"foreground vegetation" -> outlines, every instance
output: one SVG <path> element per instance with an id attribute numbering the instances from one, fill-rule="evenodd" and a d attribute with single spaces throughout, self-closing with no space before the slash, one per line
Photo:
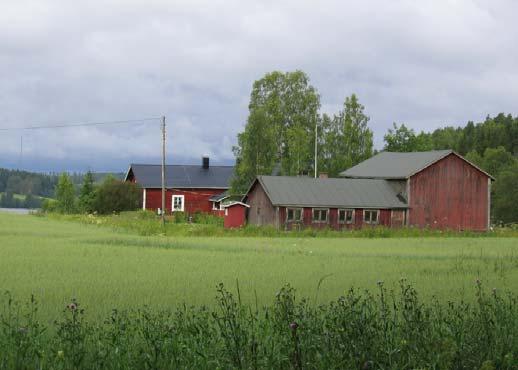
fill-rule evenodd
<path id="1" fill-rule="evenodd" d="M 331 302 L 315 306 L 307 299 L 296 299 L 294 289 L 287 285 L 277 293 L 273 305 L 243 305 L 238 285 L 235 296 L 219 284 L 216 302 L 212 308 L 183 306 L 175 309 L 155 310 L 148 307 L 129 310 L 115 310 L 102 322 L 92 323 L 85 319 L 83 306 L 73 299 L 51 325 L 38 319 L 38 305 L 34 298 L 26 305 L 19 305 L 8 295 L 3 296 L 0 317 L 0 369 L 173 369 L 184 368 L 207 369 L 282 369 L 518 369 L 518 308 L 516 295 L 497 292 L 486 293 L 478 281 L 473 303 L 451 302 L 445 305 L 435 301 L 423 302 L 413 288 L 402 279 L 397 293 L 389 291 L 379 281 L 377 294 L 352 289 L 345 295 Z"/>

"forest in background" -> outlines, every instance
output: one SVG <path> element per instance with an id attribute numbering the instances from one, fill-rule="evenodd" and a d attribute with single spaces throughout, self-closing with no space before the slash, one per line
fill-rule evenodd
<path id="1" fill-rule="evenodd" d="M 316 88 L 311 85 L 308 77 L 303 71 L 285 72 L 274 71 L 254 82 L 250 98 L 248 118 L 243 132 L 238 134 L 238 143 L 233 149 L 236 160 L 236 169 L 232 187 L 234 192 L 243 194 L 256 176 L 275 174 L 291 176 L 304 175 L 313 175 L 315 171 L 315 140 L 317 140 L 317 168 L 319 173 L 325 172 L 330 177 L 338 177 L 339 173 L 376 154 L 373 144 L 373 132 L 369 126 L 370 119 L 355 93 L 345 98 L 342 108 L 333 115 L 320 114 L 320 96 Z M 492 216 L 494 224 L 518 222 L 518 121 L 518 117 L 502 113 L 494 117 L 488 116 L 480 123 L 469 122 L 465 125 L 449 126 L 429 132 L 416 132 L 402 123 L 394 123 L 392 128 L 384 135 L 384 150 L 401 152 L 452 149 L 496 178 L 492 188 Z"/>
<path id="2" fill-rule="evenodd" d="M 59 180 L 60 174 L 56 173 L 37 173 L 25 171 L 0 168 L 0 207 L 9 208 L 39 208 L 42 202 L 42 198 L 54 198 L 57 184 Z M 69 175 L 76 191 L 78 194 L 85 174 L 76 172 Z M 95 183 L 100 183 L 108 176 L 113 176 L 120 179 L 124 176 L 122 173 L 108 173 L 100 172 L 93 174 Z"/>

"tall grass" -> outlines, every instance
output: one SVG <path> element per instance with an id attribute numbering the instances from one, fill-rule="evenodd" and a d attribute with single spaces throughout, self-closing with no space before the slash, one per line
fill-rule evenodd
<path id="1" fill-rule="evenodd" d="M 220 284 L 217 288 L 216 302 L 212 308 L 183 306 L 175 309 L 159 310 L 147 307 L 129 310 L 114 310 L 102 323 L 86 321 L 84 306 L 73 299 L 51 325 L 38 319 L 38 302 L 33 298 L 26 304 L 19 304 L 7 293 L 0 299 L 0 369 L 251 369 L 518 369 L 518 307 L 516 294 L 486 291 L 478 281 L 473 303 L 453 302 L 444 305 L 434 301 L 423 302 L 414 288 L 402 279 L 397 291 L 388 291 L 380 281 L 376 293 L 352 289 L 345 295 L 326 304 L 315 305 L 307 298 L 297 299 L 295 290 L 288 285 L 279 290 L 272 304 L 265 306 L 242 304 L 238 285 L 234 294 Z"/>
<path id="2" fill-rule="evenodd" d="M 208 236 L 219 237 L 223 236 L 250 237 L 293 237 L 302 238 L 310 237 L 353 238 L 390 238 L 413 237 L 518 237 L 518 228 L 512 225 L 505 227 L 498 227 L 488 232 L 482 232 L 426 229 L 408 227 L 396 229 L 380 226 L 349 230 L 337 231 L 330 228 L 318 229 L 309 228 L 287 231 L 278 229 L 272 226 L 259 226 L 249 225 L 245 227 L 236 229 L 223 229 L 223 218 L 211 215 L 200 213 L 189 216 L 181 212 L 167 217 L 167 222 L 164 228 L 161 223 L 159 218 L 151 212 L 145 211 L 136 212 L 125 212 L 108 216 L 88 215 L 39 214 L 41 217 L 45 215 L 53 219 L 65 220 L 110 227 L 118 230 L 135 233 L 144 236 L 156 236 L 160 235 L 177 236 L 197 236 L 204 237 Z"/>

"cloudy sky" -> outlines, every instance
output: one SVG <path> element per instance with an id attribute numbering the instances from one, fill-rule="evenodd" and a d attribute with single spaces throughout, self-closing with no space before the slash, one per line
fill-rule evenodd
<path id="1" fill-rule="evenodd" d="M 81 2 L 62 0 L 18 0 L 0 3 L 0 128 L 133 119 L 166 115 L 168 124 L 168 163 L 197 163 L 202 154 L 209 154 L 213 163 L 232 163 L 232 147 L 246 120 L 248 99 L 253 81 L 273 70 L 290 71 L 300 69 L 306 72 L 321 95 L 322 111 L 332 113 L 339 109 L 345 97 L 355 91 L 366 108 L 378 148 L 382 147 L 384 134 L 394 121 L 403 122 L 417 130 L 429 130 L 448 124 L 462 124 L 502 112 L 518 114 L 518 26 L 516 20 L 518 5 L 517 1 L 435 0 L 325 1 L 141 0 L 92 0 Z M 100 170 L 123 171 L 130 162 L 158 162 L 160 151 L 159 121 L 148 121 L 139 124 L 29 131 L 0 131 L 0 167 L 20 167 L 31 170 Z M 23 158 L 19 155 L 23 135 Z"/>

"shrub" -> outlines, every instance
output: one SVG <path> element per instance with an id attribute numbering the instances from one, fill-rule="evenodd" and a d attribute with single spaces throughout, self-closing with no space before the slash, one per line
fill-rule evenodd
<path id="1" fill-rule="evenodd" d="M 135 183 L 120 181 L 113 178 L 107 178 L 99 188 L 95 191 L 95 198 L 93 202 L 93 210 L 100 214 L 118 213 L 124 211 L 132 211 L 140 208 L 142 193 L 141 188 Z"/>
<path id="2" fill-rule="evenodd" d="M 52 324 L 38 319 L 37 304 L 33 297 L 28 305 L 18 304 L 8 293 L 0 298 L 0 367 L 7 369 L 168 369 L 172 368 L 223 369 L 516 369 L 518 356 L 518 298 L 515 293 L 501 294 L 495 291 L 488 293 L 477 283 L 473 302 L 454 302 L 422 301 L 417 291 L 403 279 L 397 291 L 388 291 L 380 281 L 376 293 L 351 289 L 344 295 L 326 304 L 313 305 L 308 298 L 297 299 L 295 290 L 289 284 L 280 289 L 270 305 L 262 307 L 243 305 L 238 285 L 235 294 L 219 283 L 215 305 L 196 307 L 184 305 L 163 310 L 148 307 L 125 310 L 114 309 L 109 317 L 97 324 L 88 322 L 82 305 L 73 299 Z"/>

